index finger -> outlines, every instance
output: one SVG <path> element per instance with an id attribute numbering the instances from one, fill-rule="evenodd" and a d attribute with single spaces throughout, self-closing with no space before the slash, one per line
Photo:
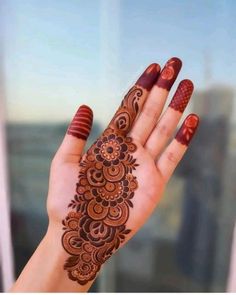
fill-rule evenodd
<path id="1" fill-rule="evenodd" d="M 132 88 L 128 92 L 125 96 L 119 108 L 115 114 L 113 118 L 107 127 L 117 130 L 125 136 L 130 131 L 132 126 L 146 99 L 150 91 L 157 80 L 160 72 L 160 67 L 157 63 L 153 63 L 148 67 L 140 77 Z"/>

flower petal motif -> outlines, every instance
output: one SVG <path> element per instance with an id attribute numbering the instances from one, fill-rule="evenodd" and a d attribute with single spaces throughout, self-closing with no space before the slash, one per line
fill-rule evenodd
<path id="1" fill-rule="evenodd" d="M 94 279 L 101 266 L 124 241 L 126 236 L 132 231 L 126 228 L 126 223 L 128 219 L 130 208 L 133 207 L 132 200 L 134 193 L 138 186 L 136 178 L 132 173 L 138 165 L 131 154 L 135 152 L 137 148 L 130 137 L 125 137 L 122 131 L 129 130 L 132 119 L 138 110 L 138 106 L 137 101 L 142 93 L 142 90 L 134 87 L 129 93 L 118 112 L 112 124 L 113 128 L 107 128 L 102 135 L 93 145 L 88 151 L 86 155 L 80 163 L 80 169 L 78 181 L 76 188 L 76 195 L 69 205 L 74 211 L 70 212 L 63 221 L 63 226 L 64 233 L 62 237 L 62 244 L 66 251 L 71 255 L 67 260 L 64 267 L 68 272 L 69 277 L 83 285 L 89 281 Z"/>

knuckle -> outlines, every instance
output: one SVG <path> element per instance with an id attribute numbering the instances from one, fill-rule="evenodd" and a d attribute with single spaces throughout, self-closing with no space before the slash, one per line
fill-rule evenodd
<path id="1" fill-rule="evenodd" d="M 169 162 L 174 165 L 177 165 L 178 163 L 178 159 L 175 154 L 176 153 L 170 152 L 172 151 L 167 151 L 166 153 L 166 157 Z"/>
<path id="2" fill-rule="evenodd" d="M 167 138 L 168 138 L 172 135 L 171 132 L 170 128 L 165 124 L 157 124 L 156 128 L 158 133 L 162 136 L 166 137 Z"/>
<path id="3" fill-rule="evenodd" d="M 156 115 L 157 112 L 155 107 L 151 105 L 144 105 L 143 111 L 142 111 L 145 115 L 149 117 L 154 117 L 155 119 Z"/>

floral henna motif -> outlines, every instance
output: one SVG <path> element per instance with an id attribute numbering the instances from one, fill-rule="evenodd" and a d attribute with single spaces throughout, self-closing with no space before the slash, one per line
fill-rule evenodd
<path id="1" fill-rule="evenodd" d="M 157 86 L 165 89 L 168 91 L 170 90 L 177 77 L 178 74 L 181 68 L 182 64 L 181 60 L 175 57 L 168 60 L 168 61 L 161 72 L 159 77 L 156 83 Z"/>
<path id="2" fill-rule="evenodd" d="M 199 120 L 198 116 L 194 114 L 190 114 L 185 120 L 177 133 L 175 137 L 177 141 L 178 141 L 182 144 L 188 146 L 198 126 Z"/>
<path id="3" fill-rule="evenodd" d="M 132 174 L 138 165 L 132 154 L 136 151 L 136 147 L 131 138 L 126 136 L 130 129 L 138 112 L 144 89 L 136 84 L 128 93 L 124 99 L 114 118 L 102 135 L 92 146 L 88 151 L 80 163 L 80 169 L 75 197 L 68 206 L 71 210 L 62 222 L 64 233 L 62 237 L 62 244 L 64 248 L 70 255 L 63 268 L 68 271 L 69 278 L 83 285 L 94 279 L 101 266 L 119 247 L 125 240 L 127 235 L 132 231 L 126 227 L 130 210 L 133 206 L 132 200 L 138 185 L 136 177 Z"/>

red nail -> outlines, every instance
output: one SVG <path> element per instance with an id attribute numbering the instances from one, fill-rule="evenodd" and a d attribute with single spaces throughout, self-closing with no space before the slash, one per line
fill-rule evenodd
<path id="1" fill-rule="evenodd" d="M 86 105 L 82 105 L 78 110 L 73 119 L 67 131 L 67 134 L 72 135 L 78 138 L 85 140 L 88 138 L 92 126 L 93 118 L 93 113 L 91 109 L 87 106 Z"/>
<path id="2" fill-rule="evenodd" d="M 140 86 L 149 91 L 150 91 L 157 79 L 159 75 L 160 71 L 160 67 L 158 64 L 154 63 L 150 65 L 149 66 L 140 77 L 137 81 L 136 84 L 136 85 Z"/>
<path id="3" fill-rule="evenodd" d="M 178 141 L 182 144 L 188 146 L 197 129 L 199 122 L 199 118 L 198 116 L 194 114 L 191 114 L 187 116 L 187 117 L 180 128 L 175 137 L 177 141 Z"/>
<path id="4" fill-rule="evenodd" d="M 181 81 L 169 105 L 169 107 L 170 107 L 182 113 L 183 113 L 188 103 L 193 92 L 194 87 L 192 82 L 191 81 L 186 79 L 186 80 Z"/>
<path id="5" fill-rule="evenodd" d="M 176 79 L 179 72 L 182 66 L 182 63 L 180 59 L 176 57 L 174 57 L 167 61 L 167 62 L 160 74 L 160 76 L 157 81 L 156 84 L 156 85 L 169 91 L 171 88 Z"/>

